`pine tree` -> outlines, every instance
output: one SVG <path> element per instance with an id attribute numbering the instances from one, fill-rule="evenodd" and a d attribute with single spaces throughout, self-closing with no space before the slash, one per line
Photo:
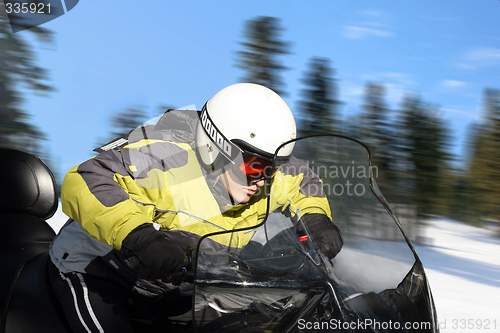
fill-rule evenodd
<path id="1" fill-rule="evenodd" d="M 384 84 L 375 82 L 367 82 L 364 92 L 364 104 L 361 106 L 364 111 L 361 116 L 362 118 L 363 132 L 362 134 L 366 143 L 374 148 L 382 146 L 385 142 L 389 134 L 388 117 L 389 110 L 385 101 L 386 92 Z"/>
<path id="2" fill-rule="evenodd" d="M 337 88 L 333 77 L 334 71 L 331 66 L 331 62 L 328 58 L 313 57 L 308 66 L 310 70 L 306 72 L 302 81 L 306 87 L 301 90 L 302 99 L 298 103 L 298 108 L 302 116 L 299 123 L 299 136 L 324 133 L 338 133 L 340 127 L 338 115 L 338 107 L 341 103 L 337 99 Z"/>
<path id="3" fill-rule="evenodd" d="M 439 199 L 443 194 L 443 183 L 449 157 L 447 150 L 448 134 L 444 123 L 437 115 L 436 108 L 421 101 L 420 97 L 415 95 L 409 95 L 404 98 L 400 122 L 400 140 L 398 150 L 399 156 L 398 175 L 399 187 L 404 191 L 400 194 L 400 198 L 416 206 L 418 218 L 420 218 L 427 214 L 434 214 L 440 211 Z"/>
<path id="4" fill-rule="evenodd" d="M 486 89 L 484 93 L 484 107 L 486 115 L 486 121 L 479 126 L 473 145 L 473 153 L 470 171 L 472 185 L 474 194 L 478 200 L 478 210 L 482 217 L 500 220 L 500 171 L 499 167 L 500 159 L 500 90 Z"/>
<path id="5" fill-rule="evenodd" d="M 243 69 L 246 72 L 239 82 L 246 82 L 260 84 L 265 86 L 273 90 L 281 96 L 286 96 L 283 80 L 281 78 L 281 73 L 288 68 L 282 64 L 278 57 L 282 55 L 290 54 L 290 43 L 281 40 L 281 33 L 284 29 L 280 24 L 280 19 L 272 17 L 262 16 L 246 22 L 244 33 L 246 41 L 241 43 L 245 50 L 237 52 L 238 57 L 236 67 Z"/>
<path id="6" fill-rule="evenodd" d="M 35 56 L 30 45 L 18 34 L 13 34 L 5 12 L 0 12 L 0 147 L 4 147 L 18 149 L 33 153 L 40 156 L 44 157 L 47 163 L 49 159 L 48 152 L 43 149 L 43 142 L 47 136 L 36 126 L 29 122 L 29 113 L 23 109 L 23 97 L 20 89 L 25 89 L 39 93 L 46 93 L 52 91 L 53 87 L 47 84 L 48 75 L 46 70 L 36 65 Z M 42 42 L 51 42 L 51 31 L 39 27 L 35 27 L 27 31 L 35 34 Z"/>
<path id="7" fill-rule="evenodd" d="M 456 220 L 479 226 L 480 221 L 479 218 L 479 203 L 477 195 L 474 194 L 470 176 L 466 170 L 454 170 L 445 178 L 448 179 L 445 198 L 447 198 L 445 215 Z"/>
<path id="8" fill-rule="evenodd" d="M 384 84 L 375 82 L 367 82 L 364 93 L 364 103 L 362 106 L 363 111 L 360 116 L 360 140 L 368 146 L 371 152 L 374 169 L 374 175 L 378 185 L 387 198 L 392 201 L 395 194 L 394 184 L 392 180 L 396 177 L 392 170 L 391 165 L 394 158 L 394 151 L 396 143 L 393 141 L 394 135 L 389 118 L 389 109 L 385 100 L 386 92 Z"/>

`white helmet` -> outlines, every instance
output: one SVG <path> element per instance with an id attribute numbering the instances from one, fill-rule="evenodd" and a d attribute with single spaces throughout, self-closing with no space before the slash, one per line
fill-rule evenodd
<path id="1" fill-rule="evenodd" d="M 220 167 L 220 160 L 227 159 L 221 163 L 227 164 L 229 159 L 234 165 L 234 160 L 248 152 L 263 159 L 271 160 L 277 148 L 283 143 L 296 137 L 296 126 L 292 112 L 283 99 L 273 91 L 261 85 L 248 83 L 240 83 L 226 87 L 218 92 L 206 102 L 200 114 L 200 120 L 197 130 L 197 147 L 203 164 L 213 169 Z M 290 144 L 279 150 L 278 157 L 287 159 L 292 151 L 294 144 Z"/>

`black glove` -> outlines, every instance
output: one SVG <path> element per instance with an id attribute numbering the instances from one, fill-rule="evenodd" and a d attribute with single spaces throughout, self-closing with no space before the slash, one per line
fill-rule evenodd
<path id="1" fill-rule="evenodd" d="M 342 235 L 340 230 L 326 215 L 320 214 L 306 214 L 301 218 L 309 232 L 312 239 L 319 245 L 320 249 L 329 259 L 333 259 L 340 251 L 343 245 Z M 305 234 L 305 233 L 299 225 L 297 232 Z"/>
<path id="2" fill-rule="evenodd" d="M 123 241 L 120 252 L 127 258 L 134 256 L 139 260 L 138 277 L 147 280 L 152 280 L 166 278 L 173 273 L 181 270 L 183 265 L 185 253 L 180 246 L 173 242 L 168 240 L 158 231 L 154 228 L 152 224 L 146 223 L 132 230 Z"/>

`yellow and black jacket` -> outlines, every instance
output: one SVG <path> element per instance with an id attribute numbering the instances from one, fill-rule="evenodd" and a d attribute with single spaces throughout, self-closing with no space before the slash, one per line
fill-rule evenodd
<path id="1" fill-rule="evenodd" d="M 53 262 L 63 272 L 79 272 L 99 275 L 99 266 L 94 265 L 97 258 L 124 275 L 134 278 L 118 252 L 125 237 L 135 228 L 145 223 L 156 224 L 165 236 L 183 246 L 197 242 L 202 236 L 217 232 L 255 226 L 265 218 L 267 209 L 267 200 L 270 200 L 270 211 L 281 210 L 287 207 L 302 214 L 319 213 L 331 216 L 328 203 L 321 190 L 321 181 L 308 167 L 305 162 L 292 157 L 274 176 L 269 197 L 265 195 L 268 188 L 263 187 L 247 204 L 233 205 L 217 181 L 217 172 L 208 173 L 199 163 L 194 145 L 194 135 L 198 119 L 196 111 L 176 111 L 168 111 L 154 128 L 147 127 L 140 130 L 143 134 L 134 140 L 131 134 L 126 145 L 103 152 L 70 170 L 64 179 L 61 197 L 63 212 L 71 218 L 53 242 L 50 253 Z M 232 234 L 220 234 L 211 238 L 218 249 L 241 249 L 253 236 L 252 232 Z"/>

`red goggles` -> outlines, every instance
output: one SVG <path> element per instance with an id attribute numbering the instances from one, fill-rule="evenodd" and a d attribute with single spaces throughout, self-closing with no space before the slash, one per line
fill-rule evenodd
<path id="1" fill-rule="evenodd" d="M 233 165 L 233 172 L 241 179 L 246 181 L 247 183 L 252 184 L 256 183 L 262 180 L 275 174 L 279 166 L 280 165 L 276 165 L 273 169 L 272 161 L 258 157 L 254 155 L 244 154 L 243 158 L 241 162 Z"/>

